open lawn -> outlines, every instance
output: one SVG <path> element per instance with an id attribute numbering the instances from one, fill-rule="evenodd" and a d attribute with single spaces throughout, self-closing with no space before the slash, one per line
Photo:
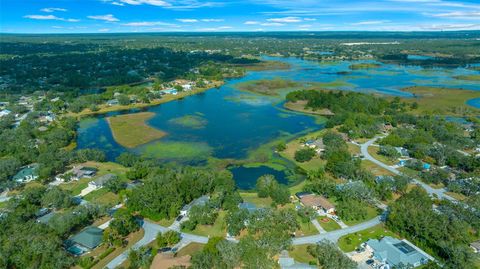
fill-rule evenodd
<path id="1" fill-rule="evenodd" d="M 336 230 L 341 229 L 340 225 L 333 220 L 327 217 L 321 216 L 317 218 L 317 220 L 319 223 L 327 232 Z"/>
<path id="2" fill-rule="evenodd" d="M 385 169 L 368 160 L 362 160 L 361 162 L 361 166 L 368 171 L 372 173 L 376 176 L 387 175 L 393 176 L 394 174 L 388 170 Z"/>
<path id="3" fill-rule="evenodd" d="M 271 207 L 272 201 L 272 200 L 270 197 L 266 198 L 259 198 L 257 193 L 255 192 L 241 192 L 240 195 L 244 201 L 244 202 L 248 202 L 254 204 L 258 207 L 263 207 L 267 208 Z"/>
<path id="4" fill-rule="evenodd" d="M 322 135 L 325 132 L 322 130 L 320 131 L 314 132 L 305 136 L 291 141 L 286 144 L 286 149 L 278 154 L 282 155 L 281 156 L 293 162 L 300 167 L 307 171 L 316 171 L 321 167 L 325 165 L 325 161 L 321 159 L 319 155 L 314 156 L 310 161 L 304 162 L 297 162 L 294 157 L 297 150 L 304 148 L 301 141 L 310 139 L 314 139 Z"/>
<path id="5" fill-rule="evenodd" d="M 120 201 L 119 196 L 111 192 L 110 193 L 108 189 L 104 188 L 103 188 L 98 190 L 97 190 L 90 193 L 84 196 L 84 199 L 90 202 L 97 204 L 111 206 L 118 204 Z"/>
<path id="6" fill-rule="evenodd" d="M 361 152 L 360 147 L 356 145 L 351 143 L 347 143 L 348 149 L 348 151 L 353 155 L 362 153 Z"/>
<path id="7" fill-rule="evenodd" d="M 220 211 L 216 220 L 214 224 L 212 225 L 197 225 L 197 227 L 192 231 L 184 231 L 194 234 L 203 236 L 207 236 L 211 237 L 216 236 L 225 237 L 226 235 L 226 225 L 227 227 L 225 220 L 226 212 L 224 211 Z"/>
<path id="8" fill-rule="evenodd" d="M 458 115 L 462 116 L 467 115 L 478 115 L 480 110 L 472 107 L 466 104 L 466 101 L 474 98 L 478 98 L 480 95 L 478 91 L 474 91 L 461 89 L 443 88 L 420 86 L 416 86 L 412 87 L 408 87 L 401 90 L 415 94 L 415 98 L 404 98 L 403 101 L 410 103 L 417 102 L 420 107 L 412 112 L 418 114 L 433 113 L 437 115 Z"/>
<path id="9" fill-rule="evenodd" d="M 296 237 L 300 237 L 312 235 L 320 233 L 319 232 L 316 228 L 311 222 L 303 223 L 300 218 L 301 217 L 297 217 L 297 220 L 300 226 L 300 229 L 295 233 Z"/>
<path id="10" fill-rule="evenodd" d="M 301 245 L 293 246 L 293 249 L 289 251 L 289 254 L 295 261 L 303 263 L 307 263 L 307 264 L 311 261 L 315 261 L 315 258 L 309 254 L 307 250 L 308 246 L 315 246 L 312 244 L 303 244 L 305 245 Z"/>
<path id="11" fill-rule="evenodd" d="M 60 188 L 71 192 L 71 194 L 75 196 L 80 194 L 82 190 L 86 188 L 88 186 L 88 182 L 89 182 L 93 179 L 88 178 L 84 178 L 77 181 L 73 181 L 63 184 L 59 185 Z"/>
<path id="12" fill-rule="evenodd" d="M 160 130 L 158 130 L 146 124 L 146 120 L 152 118 L 155 114 L 151 112 L 143 112 L 131 114 L 119 115 L 106 118 L 112 131 L 113 136 L 116 142 L 127 148 L 133 148 L 151 141 L 159 139 L 166 135 L 166 133 Z"/>
<path id="13" fill-rule="evenodd" d="M 356 220 L 346 220 L 342 219 L 346 225 L 351 226 L 361 223 L 374 218 L 380 214 L 379 209 L 374 207 L 369 206 L 365 209 L 367 209 L 367 215 L 364 219 Z"/>
<path id="14" fill-rule="evenodd" d="M 177 252 L 177 256 L 182 257 L 180 256 L 191 255 L 198 252 L 202 250 L 204 246 L 204 244 L 197 243 L 193 242 L 184 247 Z"/>
<path id="15" fill-rule="evenodd" d="M 128 170 L 129 169 L 117 163 L 111 162 L 94 162 L 90 161 L 82 164 L 83 166 L 90 167 L 94 167 L 98 169 L 97 176 L 102 176 L 106 174 L 114 174 L 121 178 L 125 178 L 125 174 Z"/>
<path id="16" fill-rule="evenodd" d="M 385 156 L 378 153 L 378 152 L 380 148 L 381 147 L 371 146 L 367 148 L 370 155 L 372 155 L 372 157 L 384 163 L 389 165 L 393 165 L 396 163 L 398 163 L 398 161 L 393 161 L 389 159 Z"/>
<path id="17" fill-rule="evenodd" d="M 349 252 L 353 251 L 359 247 L 362 243 L 367 241 L 370 239 L 379 239 L 385 236 L 390 236 L 399 238 L 394 233 L 386 229 L 382 223 L 371 228 L 358 232 L 346 235 L 341 237 L 338 241 L 338 245 L 341 250 L 345 252 Z"/>

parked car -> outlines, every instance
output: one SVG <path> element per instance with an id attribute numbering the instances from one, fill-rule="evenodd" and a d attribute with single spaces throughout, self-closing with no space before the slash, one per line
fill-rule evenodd
<path id="1" fill-rule="evenodd" d="M 375 262 L 374 261 L 373 259 L 370 259 L 366 260 L 366 262 L 367 265 L 371 265 Z"/>
<path id="2" fill-rule="evenodd" d="M 179 215 L 176 219 L 176 221 L 179 221 L 183 219 L 183 215 Z"/>
<path id="3" fill-rule="evenodd" d="M 166 247 L 158 249 L 158 253 L 168 252 L 172 250 L 173 249 L 169 247 Z"/>

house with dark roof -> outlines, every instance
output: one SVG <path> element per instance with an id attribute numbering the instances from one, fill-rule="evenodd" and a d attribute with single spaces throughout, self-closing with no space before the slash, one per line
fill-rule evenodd
<path id="1" fill-rule="evenodd" d="M 401 240 L 388 236 L 387 236 L 379 240 L 375 239 L 371 239 L 366 242 L 365 248 L 369 251 L 373 252 L 373 258 L 382 264 L 387 265 L 391 267 L 397 267 L 401 265 L 417 267 L 427 263 L 431 260 L 433 261 L 435 259 L 405 239 Z"/>
<path id="2" fill-rule="evenodd" d="M 193 201 L 186 205 L 181 209 L 180 214 L 184 216 L 187 215 L 189 210 L 194 206 L 202 206 L 206 205 L 210 198 L 209 196 L 205 195 L 202 196 L 193 200 Z"/>
<path id="3" fill-rule="evenodd" d="M 29 182 L 38 178 L 38 169 L 39 165 L 37 164 L 32 164 L 22 168 L 14 177 L 13 175 L 13 180 L 19 182 Z"/>
<path id="4" fill-rule="evenodd" d="M 50 212 L 42 216 L 37 218 L 36 221 L 38 223 L 48 224 L 53 217 L 54 217 L 56 213 L 54 212 Z"/>
<path id="5" fill-rule="evenodd" d="M 241 209 L 246 209 L 249 213 L 254 212 L 258 209 L 255 204 L 247 202 L 243 202 L 238 205 L 238 207 Z"/>

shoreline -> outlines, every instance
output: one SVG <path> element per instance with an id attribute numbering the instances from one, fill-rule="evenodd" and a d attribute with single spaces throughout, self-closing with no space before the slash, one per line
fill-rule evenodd
<path id="1" fill-rule="evenodd" d="M 104 105 L 97 111 L 92 111 L 88 109 L 82 111 L 78 113 L 70 113 L 64 115 L 69 116 L 75 117 L 79 119 L 83 117 L 93 116 L 105 114 L 112 112 L 122 111 L 134 109 L 140 109 L 158 105 L 166 103 L 172 101 L 177 100 L 209 90 L 220 87 L 225 84 L 225 81 L 217 81 L 204 88 L 188 91 L 181 92 L 176 95 L 168 95 L 160 99 L 156 99 L 150 103 L 139 103 L 127 105 L 123 106 L 123 105 L 108 106 Z"/>

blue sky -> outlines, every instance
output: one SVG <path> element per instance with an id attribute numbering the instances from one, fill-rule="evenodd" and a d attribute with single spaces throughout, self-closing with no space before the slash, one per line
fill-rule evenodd
<path id="1" fill-rule="evenodd" d="M 480 30 L 480 0 L 348 0 L 136 0 L 0 0 L 0 33 L 82 33 L 121 32 L 169 32 L 262 31 L 334 31 L 357 30 L 420 31 Z"/>

